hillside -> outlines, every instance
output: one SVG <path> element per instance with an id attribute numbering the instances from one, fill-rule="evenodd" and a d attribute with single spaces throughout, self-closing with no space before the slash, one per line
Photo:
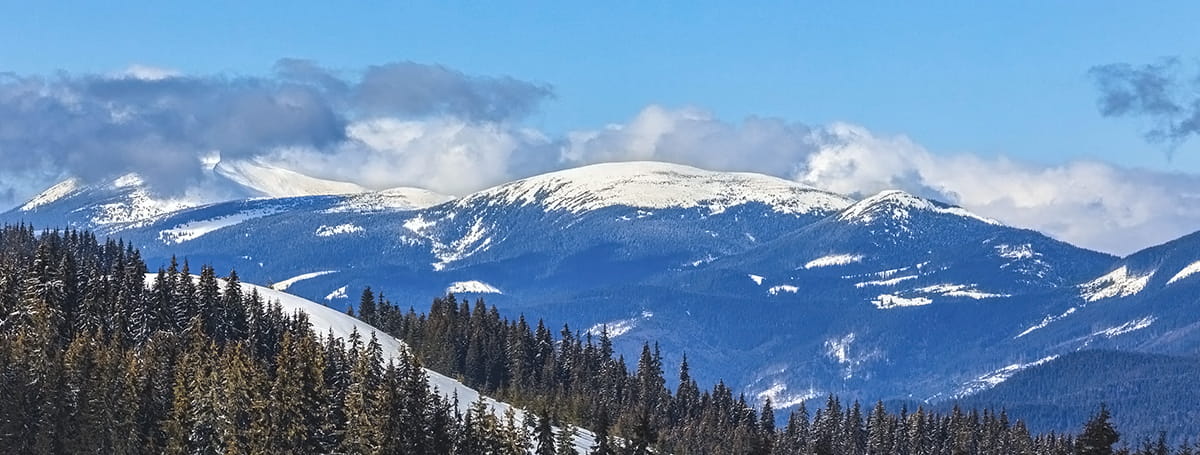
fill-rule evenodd
<path id="1" fill-rule="evenodd" d="M 1014 374 L 1007 380 L 993 388 L 957 401 L 960 406 L 967 408 L 1005 408 L 1012 415 L 1022 417 L 1033 431 L 1073 432 L 1078 430 L 1078 422 L 1088 418 L 1102 402 L 1113 411 L 1115 421 L 1129 442 L 1157 437 L 1159 431 L 1167 431 L 1170 438 L 1178 442 L 1195 437 L 1200 431 L 1200 390 L 1194 384 L 1194 379 L 1200 376 L 1200 358 L 1114 351 L 1088 350 L 1064 355 L 1056 359 Z"/>

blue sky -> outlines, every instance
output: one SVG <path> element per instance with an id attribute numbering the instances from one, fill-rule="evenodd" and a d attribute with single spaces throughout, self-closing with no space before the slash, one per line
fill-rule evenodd
<path id="1" fill-rule="evenodd" d="M 1118 116 L 1100 115 L 1101 92 L 1091 68 L 1125 62 L 1135 69 L 1176 57 L 1175 110 L 1200 119 L 1200 33 L 1196 33 L 1200 2 L 946 2 L 759 2 L 748 8 L 726 2 L 203 2 L 183 8 L 167 2 L 0 2 L 0 209 L 11 207 L 66 176 L 96 180 L 135 170 L 166 192 L 183 193 L 212 149 L 224 158 L 254 158 L 323 178 L 352 181 L 369 187 L 418 186 L 457 195 L 534 173 L 603 161 L 646 159 L 671 161 L 713 169 L 758 171 L 854 196 L 895 188 L 957 204 L 1013 225 L 1033 228 L 1084 246 L 1122 254 L 1200 229 L 1200 128 L 1188 127 L 1172 147 L 1142 137 L 1155 123 L 1144 111 L 1163 107 L 1150 97 L 1111 106 Z M 166 81 L 127 71 L 133 65 L 174 70 Z M 1147 74 L 1116 71 L 1117 86 Z"/>
<path id="2" fill-rule="evenodd" d="M 557 97 L 526 122 L 552 132 L 625 121 L 647 104 L 701 107 L 731 121 L 747 116 L 772 116 L 813 124 L 847 120 L 881 132 L 906 134 L 936 152 L 967 152 L 1052 162 L 1081 157 L 1097 157 L 1124 165 L 1200 172 L 1200 147 L 1189 142 L 1168 162 L 1162 147 L 1142 142 L 1137 121 L 1101 118 L 1095 109 L 1096 91 L 1085 73 L 1091 66 L 1114 62 L 1151 62 L 1163 56 L 1200 56 L 1200 34 L 1195 32 L 1200 2 L 1156 2 L 1152 8 L 1138 2 L 766 2 L 751 8 L 729 6 L 728 2 L 373 2 L 351 5 L 324 2 L 206 2 L 203 7 L 179 8 L 173 3 L 112 1 L 99 10 L 94 2 L 10 2 L 0 9 L 0 57 L 4 70 L 22 73 L 114 71 L 134 63 L 174 68 L 189 73 L 264 73 L 281 57 L 309 58 L 350 72 L 368 65 L 401 60 L 443 64 L 469 73 L 508 76 L 553 84 Z"/>

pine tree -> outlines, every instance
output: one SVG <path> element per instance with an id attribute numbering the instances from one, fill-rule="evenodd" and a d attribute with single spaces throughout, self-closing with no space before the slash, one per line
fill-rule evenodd
<path id="1" fill-rule="evenodd" d="M 888 455 L 892 449 L 893 435 L 891 434 L 892 428 L 892 424 L 884 406 L 882 401 L 878 401 L 872 411 L 868 419 L 867 426 L 868 439 L 866 450 L 867 455 Z"/>
<path id="2" fill-rule="evenodd" d="M 563 424 L 556 438 L 556 447 L 554 453 L 556 455 L 579 455 L 575 447 L 575 439 L 577 435 L 577 430 L 572 424 Z"/>
<path id="3" fill-rule="evenodd" d="M 760 412 L 758 426 L 759 434 L 757 446 L 755 452 L 766 455 L 773 453 L 776 430 L 776 426 L 774 410 L 770 398 L 766 398 Z"/>
<path id="4" fill-rule="evenodd" d="M 543 410 L 542 414 L 536 417 L 537 422 L 534 432 L 534 438 L 536 443 L 535 452 L 536 455 L 555 455 L 555 437 L 549 416 L 547 411 Z"/>
<path id="5" fill-rule="evenodd" d="M 381 415 L 376 398 L 378 394 L 380 377 L 375 375 L 377 360 L 367 349 L 360 352 L 351 372 L 351 383 L 345 398 L 346 430 L 339 450 L 346 453 L 367 454 L 381 453 L 383 436 L 379 426 Z"/>
<path id="6" fill-rule="evenodd" d="M 1098 412 L 1085 424 L 1084 428 L 1077 441 L 1078 455 L 1113 455 L 1113 447 L 1120 439 L 1120 435 L 1110 421 L 1111 417 L 1106 405 L 1102 404 Z"/>
<path id="7" fill-rule="evenodd" d="M 362 292 L 357 310 L 358 316 L 359 319 L 369 324 L 375 324 L 376 310 L 375 295 L 370 287 L 366 287 Z"/>

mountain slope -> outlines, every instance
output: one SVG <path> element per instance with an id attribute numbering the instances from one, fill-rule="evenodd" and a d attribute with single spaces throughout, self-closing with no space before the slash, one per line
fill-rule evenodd
<path id="1" fill-rule="evenodd" d="M 1062 356 L 1054 360 L 1018 373 L 994 388 L 957 401 L 958 405 L 968 408 L 978 407 L 1005 408 L 1012 416 L 1020 416 L 1034 432 L 1072 432 L 1104 402 L 1111 409 L 1124 440 L 1132 443 L 1143 437 L 1152 438 L 1160 431 L 1168 431 L 1171 438 L 1180 441 L 1200 432 L 1200 391 L 1192 382 L 1200 373 L 1200 358 L 1112 351 L 1096 351 L 1088 350 Z"/>
<path id="2" fill-rule="evenodd" d="M 272 166 L 256 161 L 242 160 L 238 161 L 221 161 L 214 166 L 213 173 L 238 185 L 256 192 L 265 197 L 288 197 L 333 194 L 347 194 L 367 192 L 371 190 L 353 183 L 320 179 L 304 175 L 294 171 Z"/>
<path id="3" fill-rule="evenodd" d="M 1101 346 L 1163 352 L 1191 348 L 1199 322 L 1192 308 L 1200 281 L 1186 272 L 1200 258 L 1189 256 L 1190 244 L 1124 260 L 1060 242 L 1036 232 L 1004 225 L 950 205 L 891 190 L 857 201 L 769 176 L 713 172 L 673 164 L 637 162 L 596 165 L 532 177 L 453 199 L 418 190 L 229 201 L 176 211 L 139 222 L 114 225 L 111 231 L 132 242 L 154 266 L 176 255 L 238 271 L 248 281 L 285 284 L 288 291 L 343 309 L 364 286 L 371 286 L 405 305 L 423 308 L 431 296 L 451 292 L 485 297 L 508 315 L 523 314 L 598 334 L 607 324 L 617 349 L 631 358 L 646 340 L 660 342 L 669 371 L 685 352 L 698 379 L 711 384 L 721 379 L 751 396 L 789 405 L 831 392 L 864 399 L 891 398 L 935 401 L 988 389 L 1019 372 L 1081 348 Z M 1168 317 L 1175 321 L 1168 331 L 1158 332 Z M 1142 279 L 1154 266 L 1161 271 Z"/>
<path id="4" fill-rule="evenodd" d="M 368 340 L 373 334 L 382 347 L 384 361 L 399 359 L 408 349 L 404 343 L 382 331 L 344 313 L 306 299 L 267 287 L 241 282 L 242 291 L 247 294 L 255 291 L 268 303 L 278 302 L 286 313 L 302 312 L 307 314 L 313 329 L 318 335 L 332 334 L 337 337 L 347 339 L 355 331 Z M 431 370 L 425 369 L 425 373 L 432 388 L 448 399 L 457 398 L 458 412 L 466 414 L 472 404 L 480 399 L 481 394 L 457 381 Z M 529 415 L 526 411 L 483 395 L 483 400 L 497 417 L 502 418 L 509 409 L 513 409 L 520 423 Z M 591 432 L 580 429 L 575 438 L 576 450 L 586 453 L 594 443 L 594 436 Z M 147 286 L 152 286 L 157 274 L 146 274 L 145 278 Z M 223 288 L 226 284 L 224 280 L 219 280 Z"/>
<path id="5" fill-rule="evenodd" d="M 0 216 L 2 220 L 14 222 L 22 221 L 40 225 L 69 226 L 112 232 L 139 225 L 178 211 L 215 203 L 253 198 L 282 198 L 287 197 L 361 193 L 369 191 L 356 184 L 319 179 L 255 161 L 220 161 L 204 173 L 200 182 L 187 189 L 176 188 L 173 195 L 161 194 L 147 185 L 140 175 L 131 173 L 106 182 L 86 184 L 75 178 L 69 178 L 40 193 L 28 202 Z M 420 189 L 399 189 L 377 195 L 378 204 L 399 204 L 402 200 L 407 208 L 424 207 L 445 201 L 450 198 Z"/>

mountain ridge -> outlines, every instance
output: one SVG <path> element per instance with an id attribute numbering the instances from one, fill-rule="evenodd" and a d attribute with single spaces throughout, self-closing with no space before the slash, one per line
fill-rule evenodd
<path id="1" fill-rule="evenodd" d="M 989 387 L 1042 359 L 1093 346 L 1162 351 L 1191 348 L 1200 335 L 1185 328 L 1197 318 L 1178 302 L 1200 285 L 1188 275 L 1166 283 L 1192 264 L 1187 245 L 1168 247 L 1178 259 L 1147 281 L 1144 290 L 1088 301 L 1082 287 L 1129 263 L 1129 270 L 1165 260 L 1118 257 L 1073 246 L 1031 230 L 1004 225 L 961 208 L 892 190 L 856 200 L 773 177 L 708 171 L 665 163 L 636 162 L 595 165 L 508 182 L 456 199 L 419 190 L 225 201 L 177 211 L 141 222 L 116 225 L 106 233 L 128 239 L 152 261 L 165 262 L 174 255 L 238 270 L 246 280 L 289 283 L 289 290 L 339 309 L 348 306 L 355 289 L 371 286 L 419 307 L 426 297 L 451 292 L 486 298 L 506 313 L 568 323 L 572 328 L 622 327 L 614 346 L 632 357 L 643 341 L 660 341 L 669 359 L 686 352 L 699 378 L 712 382 L 723 380 L 750 395 L 795 403 L 800 397 L 837 393 L 852 397 L 936 400 L 982 384 Z M 1143 308 L 1121 303 L 1142 300 L 1154 302 Z M 1180 319 L 1178 324 L 1165 324 L 1168 314 Z"/>

